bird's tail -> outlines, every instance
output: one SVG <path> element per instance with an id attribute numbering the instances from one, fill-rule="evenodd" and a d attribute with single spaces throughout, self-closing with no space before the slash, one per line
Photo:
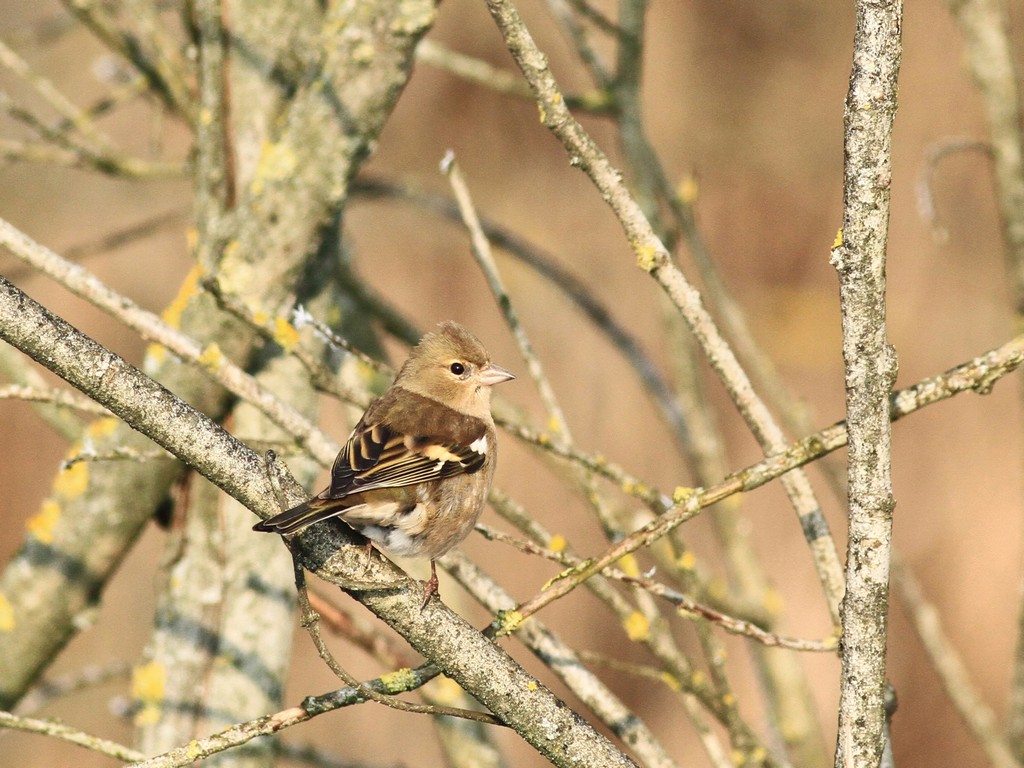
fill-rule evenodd
<path id="1" fill-rule="evenodd" d="M 348 506 L 340 499 L 331 499 L 317 496 L 304 503 L 259 522 L 252 527 L 256 531 L 277 533 L 284 535 L 293 534 L 315 523 L 341 514 Z"/>

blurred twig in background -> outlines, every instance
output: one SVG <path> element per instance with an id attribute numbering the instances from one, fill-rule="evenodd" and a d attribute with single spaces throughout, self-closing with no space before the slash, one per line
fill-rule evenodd
<path id="1" fill-rule="evenodd" d="M 1024 361 L 1022 337 L 938 359 L 969 361 L 895 390 L 884 270 L 893 179 L 890 164 L 901 3 L 857 3 L 847 110 L 845 213 L 832 253 L 840 274 L 846 367 L 846 419 L 819 430 L 773 358 L 739 277 L 782 273 L 784 257 L 763 273 L 731 252 L 742 228 L 764 242 L 792 221 L 756 225 L 758 213 L 706 202 L 705 179 L 727 187 L 733 168 L 752 164 L 740 148 L 695 170 L 698 140 L 656 120 L 681 98 L 678 71 L 710 72 L 713 52 L 673 38 L 668 65 L 653 57 L 671 14 L 690 13 L 699 41 L 732 34 L 731 67 L 763 32 L 828 38 L 753 8 L 660 8 L 641 0 L 491 0 L 454 9 L 430 0 L 254 3 L 64 0 L 66 13 L 0 41 L 0 153 L 10 167 L 104 179 L 125 199 L 152 189 L 160 205 L 126 217 L 112 211 L 76 229 L 67 248 L 45 222 L 22 226 L 0 210 L 0 242 L 18 261 L 2 281 L 0 336 L 94 399 L 66 390 L 4 346 L 0 353 L 0 408 L 26 399 L 62 442 L 51 489 L 0 572 L 0 708 L 0 726 L 44 737 L 155 768 L 205 761 L 267 767 L 291 753 L 258 736 L 315 731 L 329 711 L 333 726 L 314 758 L 401 764 L 412 755 L 457 766 L 556 765 L 864 766 L 926 754 L 900 730 L 900 718 L 933 718 L 914 695 L 889 731 L 888 683 L 902 694 L 899 658 L 926 656 L 886 622 L 891 517 L 889 422 L 930 423 L 931 405 L 969 390 L 984 394 Z M 369 557 L 345 526 L 322 525 L 286 543 L 249 533 L 253 520 L 297 499 L 335 455 L 337 438 L 389 378 L 388 350 L 414 341 L 437 313 L 484 326 L 520 355 L 528 374 L 497 408 L 503 467 L 490 501 L 506 528 L 480 526 L 494 559 L 453 551 L 440 561 L 455 582 L 422 611 L 417 586 L 383 558 Z M 951 1 L 988 118 L 990 136 L 955 146 L 989 149 L 1017 314 L 1024 303 L 1021 107 L 1005 13 L 991 0 Z M 977 754 L 998 768 L 1024 763 L 1024 653 L 1018 651 L 1007 733 L 970 674 L 971 653 L 945 633 L 927 583 L 902 557 L 893 576 L 924 650 Z M 141 635 L 131 683 L 133 733 L 113 740 L 35 717 L 40 706 L 63 715 L 66 695 L 126 677 L 123 663 L 32 689 L 81 630 L 92 624 Z M 429 181 L 364 163 L 376 149 L 405 143 L 428 101 L 451 122 L 436 152 L 455 147 Z M 112 615 L 117 566 L 143 549 L 150 518 L 160 521 L 162 556 L 142 558 L 153 615 Z M 103 50 L 119 74 L 82 88 L 38 54 L 57 44 Z M 340 588 L 382 621 L 360 618 L 335 597 L 310 592 L 297 618 L 292 562 Z M 501 106 L 481 145 L 503 180 L 495 189 L 478 169 L 476 100 Z M 180 266 L 159 317 L 140 296 L 158 295 L 168 240 Z M 925 161 L 931 227 L 943 190 L 933 168 L 952 144 L 934 144 Z M 811 481 L 823 458 L 849 444 L 849 475 L 827 464 L 825 499 Z M 364 701 L 378 701 L 365 740 L 337 737 L 337 722 L 359 723 Z M 719 135 L 742 134 L 715 97 L 702 94 Z M 777 587 L 780 570 L 801 550 L 815 569 Z M 65 291 L 104 313 L 104 327 L 80 321 Z M 524 221 L 558 199 L 554 236 Z M 318 655 L 291 651 L 295 624 L 308 624 Z M 312 696 L 327 685 L 307 664 L 328 665 L 342 680 L 340 690 Z M 284 450 L 301 483 L 252 448 Z M 119 272 L 103 262 L 124 251 L 147 253 Z M 648 73 L 668 67 L 674 90 L 652 90 Z M 809 251 L 822 263 L 829 246 L 816 229 Z M 14 459 L 42 436 L 16 435 Z M 534 158 L 547 158 L 543 184 L 529 175 Z M 812 196 L 831 197 L 840 184 L 833 174 Z M 780 142 L 765 126 L 754 155 Z M 802 24 L 836 11 L 799 9 Z M 413 62 L 433 89 L 416 92 Z M 758 87 L 778 88 L 779 73 L 765 72 Z M 618 267 L 631 252 L 636 279 Z M 112 326 L 128 339 L 106 343 Z M 700 540 L 710 528 L 719 550 Z"/>

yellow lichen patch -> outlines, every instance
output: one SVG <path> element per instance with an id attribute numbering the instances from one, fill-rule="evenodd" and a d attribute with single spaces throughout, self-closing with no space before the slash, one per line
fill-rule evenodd
<path id="1" fill-rule="evenodd" d="M 548 421 L 547 427 L 549 431 L 556 434 L 562 431 L 563 427 L 561 422 L 556 416 L 552 415 Z"/>
<path id="2" fill-rule="evenodd" d="M 264 326 L 270 321 L 270 317 L 268 313 L 262 310 L 257 310 L 252 313 L 252 319 L 253 323 L 259 326 Z"/>
<path id="3" fill-rule="evenodd" d="M 49 544 L 53 542 L 55 528 L 61 516 L 61 506 L 56 502 L 48 498 L 42 505 L 39 512 L 31 517 L 26 524 L 26 528 L 30 534 L 42 543 Z"/>
<path id="4" fill-rule="evenodd" d="M 12 632 L 16 626 L 16 622 L 13 607 L 5 594 L 0 593 L 0 632 Z"/>
<path id="5" fill-rule="evenodd" d="M 299 334 L 296 328 L 285 318 L 279 316 L 274 319 L 274 341 L 286 351 L 287 351 L 299 343 Z"/>
<path id="6" fill-rule="evenodd" d="M 368 64 L 374 60 L 377 55 L 377 51 L 374 45 L 369 42 L 364 42 L 352 49 L 351 54 L 352 60 L 358 63 L 364 64 Z"/>
<path id="7" fill-rule="evenodd" d="M 162 365 L 166 358 L 167 350 L 162 345 L 155 343 L 149 343 L 146 348 L 146 358 L 144 362 L 144 370 L 152 371 L 154 366 Z"/>
<path id="8" fill-rule="evenodd" d="M 388 693 L 397 693 L 410 690 L 416 686 L 416 677 L 410 668 L 401 668 L 385 674 L 380 677 L 381 682 Z"/>
<path id="9" fill-rule="evenodd" d="M 217 367 L 223 362 L 224 357 L 223 353 L 216 342 L 212 342 L 201 353 L 199 359 L 200 364 L 208 368 L 213 369 Z"/>
<path id="10" fill-rule="evenodd" d="M 682 571 L 692 571 L 696 565 L 696 556 L 691 550 L 687 550 L 678 557 L 675 562 L 676 566 Z"/>
<path id="11" fill-rule="evenodd" d="M 509 610 L 507 611 L 499 611 L 497 616 L 499 624 L 499 635 L 509 634 L 517 630 L 523 623 L 525 619 L 519 611 L 515 610 Z"/>
<path id="12" fill-rule="evenodd" d="M 585 561 L 573 566 L 565 569 L 561 571 L 544 583 L 541 590 L 546 590 L 556 583 L 577 573 L 581 572 L 589 565 L 590 561 Z"/>
<path id="13" fill-rule="evenodd" d="M 765 748 L 761 746 L 757 746 L 751 751 L 750 758 L 752 763 L 757 764 L 763 763 L 767 757 L 767 753 Z"/>
<path id="14" fill-rule="evenodd" d="M 792 741 L 800 737 L 803 730 L 799 725 L 789 720 L 784 720 L 779 723 L 779 734 L 788 742 Z"/>
<path id="15" fill-rule="evenodd" d="M 629 639 L 635 641 L 644 640 L 649 636 L 650 626 L 648 619 L 640 612 L 634 611 L 624 620 L 623 625 Z"/>
<path id="16" fill-rule="evenodd" d="M 110 417 L 98 419 L 90 424 L 87 430 L 87 434 L 94 439 L 104 438 L 112 434 L 120 423 L 118 419 Z"/>
<path id="17" fill-rule="evenodd" d="M 291 147 L 282 143 L 267 143 L 263 145 L 260 157 L 250 187 L 252 192 L 256 195 L 262 194 L 265 190 L 267 181 L 282 180 L 292 177 L 298 165 L 297 156 Z"/>
<path id="18" fill-rule="evenodd" d="M 192 760 L 196 760 L 204 755 L 204 751 L 198 740 L 194 739 L 190 740 L 186 748 L 186 756 Z"/>
<path id="19" fill-rule="evenodd" d="M 528 691 L 533 691 L 538 690 L 539 686 L 538 685 L 535 681 L 530 681 L 527 686 Z"/>
<path id="20" fill-rule="evenodd" d="M 162 319 L 174 328 L 179 328 L 182 314 L 192 298 L 198 291 L 198 284 L 201 271 L 199 267 L 195 266 L 187 274 L 180 287 L 178 293 L 161 314 Z"/>
<path id="21" fill-rule="evenodd" d="M 636 248 L 637 260 L 638 266 L 645 271 L 650 272 L 654 270 L 658 265 L 659 261 L 658 256 L 658 250 L 654 245 L 648 244 L 639 244 Z"/>
<path id="22" fill-rule="evenodd" d="M 682 690 L 682 686 L 681 683 L 677 677 L 666 671 L 662 671 L 659 675 L 660 680 L 668 687 L 672 690 L 677 692 Z"/>
<path id="23" fill-rule="evenodd" d="M 162 704 L 166 694 L 166 669 L 163 665 L 156 662 L 151 662 L 135 668 L 132 675 L 132 695 L 139 702 L 140 707 L 135 717 L 135 725 L 148 725 L 157 722 L 160 717 Z"/>
<path id="24" fill-rule="evenodd" d="M 538 104 L 540 123 L 545 124 L 547 120 L 547 113 L 545 108 L 543 104 L 539 103 Z"/>
<path id="25" fill-rule="evenodd" d="M 635 556 L 631 554 L 627 554 L 618 560 L 617 565 L 626 575 L 632 578 L 636 578 L 639 577 L 640 573 L 639 565 Z"/>
<path id="26" fill-rule="evenodd" d="M 737 749 L 733 749 L 730 753 L 730 757 L 732 762 L 737 766 L 743 765 L 746 761 L 746 754 L 741 750 Z"/>
<path id="27" fill-rule="evenodd" d="M 724 508 L 730 511 L 737 511 L 742 507 L 744 494 L 741 492 L 734 494 L 719 502 L 720 508 Z"/>
<path id="28" fill-rule="evenodd" d="M 736 698 L 734 694 L 730 693 L 727 693 L 722 696 L 722 702 L 724 706 L 732 708 L 736 705 Z"/>
<path id="29" fill-rule="evenodd" d="M 548 548 L 555 552 L 563 552 L 567 543 L 565 537 L 560 534 L 555 534 L 550 539 L 548 543 Z"/>
<path id="30" fill-rule="evenodd" d="M 430 683 L 430 689 L 434 702 L 440 704 L 449 705 L 449 706 L 458 704 L 461 698 L 462 690 L 458 683 L 448 677 L 441 675 Z"/>
<path id="31" fill-rule="evenodd" d="M 777 616 L 781 615 L 784 605 L 784 601 L 783 597 L 779 591 L 773 588 L 769 588 L 764 592 L 763 599 L 764 607 L 769 614 L 773 616 Z"/>
<path id="32" fill-rule="evenodd" d="M 841 226 L 837 231 L 834 241 L 832 245 L 832 249 L 835 249 L 839 247 L 843 244 L 843 229 Z"/>
<path id="33" fill-rule="evenodd" d="M 136 699 L 146 702 L 158 702 L 163 700 L 166 690 L 166 668 L 158 662 L 151 662 L 134 668 L 132 676 L 132 694 Z"/>
<path id="34" fill-rule="evenodd" d="M 695 203 L 699 196 L 699 183 L 697 177 L 693 174 L 687 174 L 680 182 L 677 188 L 677 197 L 684 203 L 688 205 Z"/>
<path id="35" fill-rule="evenodd" d="M 608 91 L 603 89 L 592 89 L 577 95 L 580 106 L 587 111 L 599 111 L 604 110 L 611 106 L 612 100 Z"/>
<path id="36" fill-rule="evenodd" d="M 155 724 L 159 721 L 161 712 L 160 707 L 152 704 L 147 704 L 140 707 L 133 718 L 133 722 L 136 726 L 141 727 Z"/>
<path id="37" fill-rule="evenodd" d="M 332 327 L 338 327 L 342 325 L 344 318 L 340 305 L 336 304 L 331 304 L 326 311 L 325 320 L 328 325 Z"/>
<path id="38" fill-rule="evenodd" d="M 704 672 L 699 670 L 692 671 L 690 683 L 693 688 L 699 688 L 705 684 L 706 680 L 706 676 Z"/>
<path id="39" fill-rule="evenodd" d="M 680 505 L 688 501 L 693 492 L 693 488 L 681 486 L 677 486 L 673 492 L 672 499 L 675 504 Z"/>
<path id="40" fill-rule="evenodd" d="M 58 474 L 54 482 L 54 492 L 66 499 L 76 498 L 85 492 L 88 487 L 89 479 L 89 466 L 87 461 L 78 461 L 73 464 L 62 469 Z"/>
<path id="41" fill-rule="evenodd" d="M 721 578 L 712 578 L 708 585 L 708 591 L 710 595 L 719 600 L 724 599 L 728 592 L 727 584 Z"/>

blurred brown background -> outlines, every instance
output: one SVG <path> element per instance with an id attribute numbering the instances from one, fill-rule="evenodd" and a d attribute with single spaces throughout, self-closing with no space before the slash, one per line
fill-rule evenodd
<path id="1" fill-rule="evenodd" d="M 827 258 L 841 218 L 842 121 L 852 42 L 852 6 L 793 0 L 764 4 L 723 0 L 651 3 L 643 105 L 651 138 L 674 181 L 693 171 L 700 177 L 699 223 L 725 279 L 746 311 L 755 336 L 820 426 L 842 418 L 844 398 L 836 279 Z M 962 62 L 962 43 L 943 3 L 907 3 L 896 132 L 888 278 L 890 338 L 900 357 L 899 387 L 949 368 L 1002 343 L 1012 332 L 1010 299 L 987 158 L 979 152 L 952 155 L 939 166 L 933 184 L 934 201 L 950 239 L 939 243 L 917 209 L 915 186 L 929 148 L 948 137 L 985 137 L 981 106 Z M 1021 434 L 1019 383 L 1013 376 L 985 397 L 966 394 L 915 415 L 894 427 L 895 543 L 932 598 L 983 696 L 1001 717 L 1006 710 L 1020 584 Z M 581 278 L 668 371 L 661 291 L 639 269 L 611 213 L 538 120 L 534 104 L 501 96 L 421 64 L 381 139 L 367 172 L 448 193 L 437 164 L 447 149 L 455 151 L 481 212 L 533 241 Z M 0 215 L 59 253 L 162 212 L 181 211 L 181 221 L 129 246 L 89 256 L 84 263 L 109 284 L 156 312 L 168 303 L 189 265 L 184 244 L 191 189 L 187 181 L 134 184 L 45 165 L 0 165 Z M 543 359 L 578 443 L 666 490 L 690 482 L 670 438 L 619 356 L 549 284 L 501 253 L 498 258 L 521 319 Z M 501 364 L 526 373 L 471 257 L 463 230 L 403 203 L 352 200 L 346 224 L 359 272 L 423 329 L 448 316 L 472 326 Z M 892 601 L 889 670 L 901 704 L 892 729 L 898 766 L 984 766 L 983 757 L 948 704 L 897 599 Z M 149 631 L 163 533 L 153 528 L 120 569 L 91 628 L 73 642 L 52 669 L 58 673 L 138 657 Z M 67 447 L 23 403 L 0 403 L 0 563 L 16 551 Z M 831 630 L 804 540 L 777 484 L 746 496 L 744 506 L 766 565 L 785 601 L 787 634 L 822 637 Z M 0 36 L 82 105 L 108 87 L 97 80 L 108 54 L 80 27 L 44 45 L 35 40 L 41 25 L 62 17 L 54 2 L 0 2 Z M 288 735 L 375 765 L 434 765 L 440 753 L 403 753 L 396 744 L 431 743 L 428 720 L 367 705 L 327 715 Z M 508 436 L 496 480 L 550 529 L 566 533 L 583 553 L 599 551 L 603 540 L 578 499 Z M 137 363 L 144 344 L 107 317 L 0 254 L 0 271 L 41 302 Z M 482 2 L 446 0 L 431 38 L 504 68 L 513 66 Z M 625 675 L 610 673 L 613 688 L 639 710 L 685 765 L 706 764 L 673 696 Z M 581 591 L 542 617 L 580 648 L 618 651 L 628 642 Z M 521 599 L 531 596 L 555 571 L 474 535 L 463 547 Z M 128 691 L 121 679 L 45 710 L 87 731 L 129 742 L 130 727 L 109 713 L 107 701 Z M 108 765 L 111 761 L 40 737 L 0 732 L 0 763 L 11 766 Z M 155 130 L 141 107 L 124 111 L 102 124 L 128 147 L 181 156 L 188 135 L 172 123 Z M 589 88 L 540 1 L 524 0 L 519 6 L 567 92 Z M 335 686 L 306 637 L 298 636 L 288 703 Z M 755 461 L 759 452 L 717 385 L 712 388 L 734 469 Z M 834 739 L 838 661 L 822 656 L 808 659 L 828 740 Z M 729 638 L 749 719 L 761 724 L 743 642 Z M 815 467 L 809 471 L 840 545 L 846 528 L 843 511 Z M 543 412 L 526 376 L 499 393 L 544 423 Z M 709 564 L 717 560 L 705 520 L 687 525 L 687 539 Z M 510 733 L 498 734 L 514 766 L 543 763 Z M 614 158 L 616 141 L 609 122 L 585 117 L 583 123 Z M 479 625 L 486 618 L 441 577 L 444 597 Z M 357 675 L 383 671 L 341 645 L 335 651 Z M 1011 3 L 1016 45 L 1021 51 L 1022 6 Z M 515 642 L 504 643 L 533 670 L 539 667 Z M 324 422 L 340 440 L 348 424 Z M 4 117 L 5 136 L 19 131 Z M 613 2 L 594 3 L 613 15 Z"/>

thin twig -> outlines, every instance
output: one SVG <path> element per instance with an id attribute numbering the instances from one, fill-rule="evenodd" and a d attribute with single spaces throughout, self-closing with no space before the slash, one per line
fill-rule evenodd
<path id="1" fill-rule="evenodd" d="M 97 36 L 110 49 L 121 56 L 141 72 L 149 84 L 151 91 L 173 111 L 192 122 L 196 106 L 182 73 L 172 69 L 162 57 L 155 60 L 145 51 L 139 39 L 121 27 L 105 5 L 95 0 L 62 0 L 65 7 Z"/>
<path id="2" fill-rule="evenodd" d="M 700 295 L 675 266 L 670 255 L 624 182 L 621 174 L 583 128 L 566 109 L 560 89 L 548 67 L 546 58 L 537 46 L 512 3 L 507 0 L 487 0 L 488 8 L 504 37 L 507 46 L 532 87 L 541 112 L 542 121 L 563 144 L 573 163 L 587 174 L 618 219 L 637 258 L 638 265 L 656 280 L 685 319 L 748 426 L 767 454 L 782 450 L 787 440 L 762 401 L 758 398 L 747 375 L 701 302 Z M 782 481 L 801 519 L 801 527 L 808 537 L 817 570 L 834 623 L 838 621 L 838 604 L 843 591 L 842 567 L 825 519 L 814 498 L 809 482 L 803 473 L 795 473 Z"/>
<path id="3" fill-rule="evenodd" d="M 320 657 L 338 678 L 348 686 L 356 690 L 361 697 L 400 711 L 411 713 L 449 716 L 462 718 L 493 725 L 506 725 L 489 713 L 431 704 L 415 704 L 398 699 L 394 696 L 379 692 L 359 681 L 340 665 L 325 643 L 319 630 L 320 616 L 312 607 L 307 591 L 302 567 L 296 562 L 295 567 L 297 589 L 300 609 L 302 613 L 302 624 L 309 634 Z M 389 679 L 396 673 L 391 673 L 378 679 Z M 425 676 L 421 683 L 427 682 L 433 676 Z M 440 670 L 435 668 L 434 675 L 440 674 Z"/>
<path id="4" fill-rule="evenodd" d="M 89 115 L 76 106 L 47 79 L 34 71 L 24 59 L 2 41 L 0 41 L 0 64 L 24 80 L 66 121 L 68 126 L 77 129 L 87 138 L 97 144 L 100 150 L 108 154 L 114 154 L 116 150 L 111 139 L 101 132 Z"/>
<path id="5" fill-rule="evenodd" d="M 610 567 L 600 572 L 603 576 L 636 586 L 671 603 L 678 608 L 681 615 L 696 615 L 722 627 L 728 633 L 745 636 L 769 647 L 782 647 L 797 651 L 834 652 L 837 646 L 836 637 L 825 640 L 812 640 L 788 637 L 767 631 L 753 623 L 724 613 L 694 600 L 676 590 L 649 578 L 628 574 L 618 568 Z M 477 531 L 489 539 L 507 544 L 522 552 L 543 557 L 568 569 L 551 581 L 571 575 L 572 571 L 586 565 L 585 561 L 568 553 L 565 549 L 553 550 L 513 536 L 481 524 L 477 524 Z"/>
<path id="6" fill-rule="evenodd" d="M 932 187 L 935 174 L 941 161 L 953 154 L 963 152 L 983 152 L 991 157 L 992 147 L 989 142 L 963 137 L 951 137 L 935 143 L 926 148 L 924 161 L 919 171 L 915 187 L 917 206 L 919 214 L 931 228 L 933 237 L 941 244 L 949 240 L 949 233 L 938 214 Z"/>
<path id="7" fill-rule="evenodd" d="M 111 252 L 134 243 L 139 240 L 150 237 L 165 229 L 176 227 L 183 227 L 188 215 L 186 209 L 178 208 L 156 214 L 130 225 L 105 234 L 95 239 L 82 242 L 70 246 L 64 250 L 64 256 L 68 261 L 77 262 L 95 255 Z"/>
<path id="8" fill-rule="evenodd" d="M 451 151 L 448 151 L 440 167 L 448 177 L 471 238 L 471 250 L 510 329 L 547 413 L 550 430 L 554 433 L 553 442 L 572 448 L 573 440 L 567 419 L 540 360 L 521 323 L 499 273 L 488 241 L 483 231 L 466 183 Z M 614 539 L 619 533 L 615 517 L 596 489 L 591 473 L 577 473 L 577 479 L 586 498 L 609 538 Z"/>
<path id="9" fill-rule="evenodd" d="M 28 715 L 39 710 L 56 699 L 103 684 L 112 680 L 128 678 L 132 670 L 132 664 L 126 661 L 114 661 L 103 665 L 92 664 L 69 673 L 45 678 L 36 683 L 22 698 L 17 707 L 17 715 Z"/>
<path id="10" fill-rule="evenodd" d="M 960 655 L 944 630 L 938 610 L 925 596 L 921 586 L 911 569 L 898 558 L 893 558 L 892 583 L 908 614 L 915 631 L 947 695 L 968 728 L 984 751 L 991 765 L 997 768 L 1021 768 L 1012 753 L 1009 743 L 999 727 L 995 714 L 986 703 L 973 683 Z"/>
<path id="11" fill-rule="evenodd" d="M 688 679 L 692 677 L 693 666 L 668 632 L 667 622 L 652 614 L 641 592 L 634 603 L 629 601 L 613 588 L 605 578 L 598 576 L 586 581 L 585 585 L 613 614 L 630 640 L 643 644 L 648 651 L 661 662 L 667 675 Z M 727 723 L 720 705 L 728 690 L 705 685 L 696 687 L 682 694 L 680 705 L 698 734 L 709 757 L 716 768 L 727 768 L 723 757 L 728 754 L 719 735 L 708 721 L 708 713 L 728 726 L 737 743 L 748 743 L 756 750 L 754 732 L 738 717 Z M 572 554 L 569 543 L 562 534 L 552 535 L 515 501 L 497 490 L 492 490 L 490 501 L 501 516 L 530 538 L 528 545 L 536 545 L 552 551 Z M 669 758 L 661 755 L 658 743 L 649 737 L 648 753 L 640 755 L 647 765 L 661 765 Z M 474 577 L 470 583 L 464 567 L 462 584 L 476 596 L 482 591 L 478 581 L 483 578 L 476 569 L 468 572 Z M 535 618 L 524 625 L 516 635 L 530 646 L 530 638 L 538 635 Z M 630 557 L 620 561 L 619 566 L 635 576 L 640 573 L 634 557 Z M 504 616 L 511 605 L 510 598 L 498 604 L 486 604 L 499 616 Z M 579 694 L 581 685 L 588 691 L 591 687 L 587 681 L 569 679 L 561 675 L 572 690 Z M 565 652 L 537 654 L 543 659 L 565 659 Z M 567 667 L 564 663 L 552 665 L 552 671 L 559 673 Z M 496 623 L 487 629 L 494 634 L 498 631 L 500 624 Z"/>
<path id="12" fill-rule="evenodd" d="M 35 387 L 16 385 L 0 386 L 0 400 L 7 399 L 14 399 L 40 403 L 49 403 L 59 406 L 76 410 L 88 414 L 98 416 L 111 416 L 110 412 L 93 401 L 78 394 L 65 389 L 53 388 L 42 389 Z"/>
<path id="13" fill-rule="evenodd" d="M 479 222 L 488 240 L 530 268 L 553 285 L 592 322 L 596 329 L 605 335 L 635 371 L 638 378 L 651 397 L 679 443 L 685 448 L 690 439 L 687 426 L 671 388 L 638 338 L 623 324 L 619 322 L 583 281 L 552 257 L 511 230 L 484 216 Z M 397 198 L 436 213 L 452 221 L 462 221 L 458 204 L 446 196 L 419 189 L 412 185 L 375 178 L 360 177 L 354 183 L 353 192 L 360 196 Z"/>
<path id="14" fill-rule="evenodd" d="M 187 170 L 186 163 L 149 161 L 128 157 L 101 156 L 72 147 L 56 146 L 43 142 L 20 141 L 3 138 L 0 142 L 0 159 L 60 165 L 75 168 L 87 168 L 128 179 L 147 180 L 175 179 L 185 177 Z"/>
<path id="15" fill-rule="evenodd" d="M 399 632 L 421 653 L 431 660 L 444 661 L 445 673 L 511 726 L 540 753 L 562 768 L 583 763 L 596 768 L 633 766 L 633 761 L 517 663 L 498 645 L 485 638 L 438 601 L 422 606 L 422 590 L 384 559 L 373 558 L 368 567 L 351 535 L 334 526 L 319 526 L 288 541 L 317 575 L 343 588 L 348 586 L 357 599 Z M 57 372 L 79 389 L 103 403 L 134 428 L 163 446 L 263 518 L 278 511 L 266 473 L 266 463 L 201 413 L 44 308 L 0 276 L 0 337 Z M 214 737 L 212 742 L 194 741 L 175 753 L 190 762 L 240 734 L 243 740 L 280 730 L 282 718 L 290 723 L 310 717 L 304 708 L 281 717 L 270 716 Z M 304 498 L 295 481 L 282 485 L 290 500 Z M 401 673 L 417 684 L 414 669 Z M 373 589 L 352 586 L 370 579 Z M 385 692 L 394 692 L 395 685 L 388 685 Z"/>
<path id="16" fill-rule="evenodd" d="M 736 493 L 749 491 L 847 444 L 848 437 L 844 420 L 793 443 L 787 450 L 769 456 L 707 488 L 677 489 L 676 503 L 671 509 L 597 556 L 586 560 L 586 567 L 544 589 L 507 616 L 503 631 L 513 631 L 525 618 L 570 592 L 588 578 L 624 556 L 652 543 L 712 505 Z M 988 393 L 997 380 L 1017 369 L 1024 361 L 1024 334 L 998 348 L 937 376 L 930 377 L 890 396 L 890 420 L 895 421 L 923 407 L 943 400 L 965 391 Z"/>
<path id="17" fill-rule="evenodd" d="M 607 726 L 615 732 L 646 765 L 659 768 L 675 768 L 676 764 L 645 722 L 608 688 L 602 680 L 578 661 L 575 650 L 537 619 L 527 623 L 516 637 L 528 648 Z M 440 564 L 481 604 L 494 614 L 501 616 L 515 605 L 513 598 L 497 583 L 460 551 L 456 549 L 446 554 Z M 486 636 L 493 637 L 497 628 L 492 624 L 483 631 Z"/>
<path id="18" fill-rule="evenodd" d="M 530 90 L 520 77 L 512 71 L 497 68 L 485 61 L 450 49 L 434 40 L 427 38 L 420 42 L 416 49 L 416 58 L 419 62 L 450 73 L 464 80 L 481 85 L 498 93 L 519 98 L 531 98 Z"/>
<path id="19" fill-rule="evenodd" d="M 520 321 L 498 271 L 487 237 L 483 230 L 464 177 L 450 149 L 441 162 L 441 170 L 447 176 L 471 239 L 471 251 L 484 276 L 514 338 L 549 417 L 549 424 L 555 440 L 571 442 L 567 420 L 541 362 Z"/>
<path id="20" fill-rule="evenodd" d="M 975 80 L 984 107 L 988 125 L 988 138 L 992 157 L 997 206 L 1011 285 L 1015 325 L 1020 328 L 1024 319 L 1024 128 L 1021 123 L 1024 118 L 1019 70 L 1020 50 L 1012 30 L 1009 7 L 999 0 L 949 0 L 950 9 L 964 39 L 966 61 Z M 1024 763 L 1024 600 L 1017 607 L 1016 638 L 1012 669 L 1007 731 L 1012 751 L 1018 762 Z"/>
<path id="21" fill-rule="evenodd" d="M 118 743 L 89 734 L 59 722 L 15 715 L 5 711 L 0 711 L 0 727 L 51 736 L 122 761 L 141 761 L 145 756 L 141 753 Z"/>
<path id="22" fill-rule="evenodd" d="M 292 406 L 283 402 L 235 364 L 227 360 L 215 343 L 203 348 L 198 343 L 155 315 L 142 309 L 128 298 L 116 293 L 89 272 L 66 261 L 52 251 L 37 243 L 7 222 L 0 219 L 0 243 L 13 254 L 134 329 L 147 339 L 159 343 L 181 359 L 196 364 L 201 371 L 235 394 L 253 404 L 310 450 L 311 455 L 325 465 L 329 465 L 337 454 L 338 446 Z"/>

